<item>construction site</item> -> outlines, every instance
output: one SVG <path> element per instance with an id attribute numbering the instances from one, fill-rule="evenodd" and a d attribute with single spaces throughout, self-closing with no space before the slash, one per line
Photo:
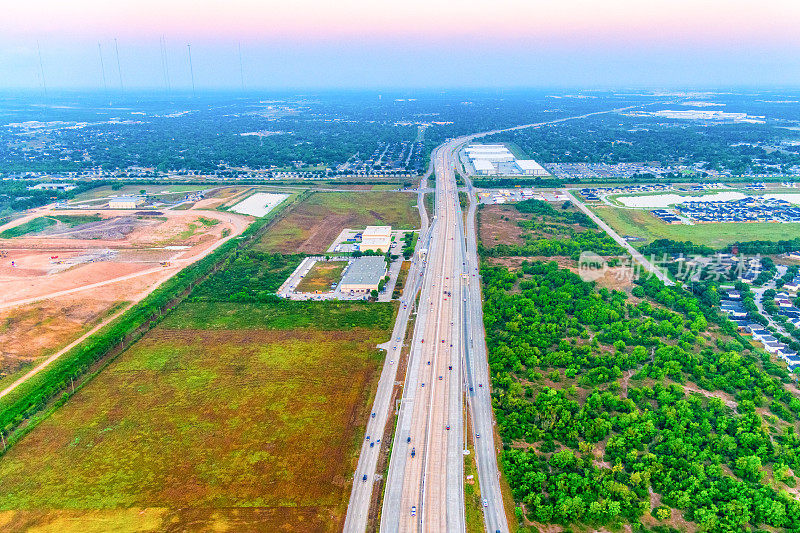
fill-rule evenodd
<path id="1" fill-rule="evenodd" d="M 4 387 L 44 358 L 52 356 L 114 318 L 133 303 L 137 302 L 178 271 L 208 254 L 223 242 L 239 235 L 251 221 L 251 217 L 223 211 L 192 209 L 152 211 L 60 209 L 49 206 L 31 212 L 0 227 L 0 332 L 0 387 Z"/>

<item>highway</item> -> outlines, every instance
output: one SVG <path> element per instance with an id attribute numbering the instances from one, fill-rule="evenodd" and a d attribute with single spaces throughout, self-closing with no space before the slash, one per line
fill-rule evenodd
<path id="1" fill-rule="evenodd" d="M 428 254 L 404 389 L 394 440 L 382 510 L 381 531 L 464 531 L 463 472 L 463 432 L 462 401 L 463 379 L 460 361 L 463 350 L 461 304 L 463 263 L 461 217 L 453 169 L 446 166 L 449 153 L 446 145 L 434 150 L 433 159 L 436 176 L 436 205 L 427 248 Z"/>
<path id="2" fill-rule="evenodd" d="M 354 479 L 343 531 L 363 533 L 366 529 L 375 485 L 378 479 L 376 470 L 381 448 L 389 443 L 380 442 L 393 412 L 392 394 L 397 378 L 397 368 L 410 316 L 415 307 L 415 297 L 421 288 L 425 264 L 416 255 L 412 260 L 391 339 L 381 346 L 387 353 L 370 416 L 368 420 Z M 424 191 L 429 173 L 421 181 L 418 196 L 418 208 L 421 220 L 421 226 L 418 249 L 430 246 L 431 231 L 428 215 L 424 206 Z"/>
<path id="3" fill-rule="evenodd" d="M 426 261 L 417 258 L 413 265 L 387 356 L 367 430 L 354 480 L 344 531 L 358 533 L 365 532 L 373 489 L 377 476 L 375 470 L 380 446 L 370 444 L 383 435 L 391 416 L 390 397 L 397 375 L 396 364 L 390 362 L 392 355 L 399 352 L 416 291 L 420 290 L 418 307 L 381 509 L 380 532 L 466 532 L 463 483 L 465 407 L 474 429 L 475 456 L 483 506 L 485 529 L 492 533 L 509 531 L 501 493 L 484 328 L 475 221 L 476 201 L 471 181 L 465 180 L 470 199 L 466 222 L 460 207 L 455 175 L 457 154 L 463 145 L 486 135 L 556 123 L 640 107 L 631 106 L 464 136 L 449 140 L 435 149 L 432 154 L 436 201 L 431 223 L 422 233 L 417 247 L 427 249 Z M 427 182 L 427 174 L 420 183 L 419 204 Z"/>

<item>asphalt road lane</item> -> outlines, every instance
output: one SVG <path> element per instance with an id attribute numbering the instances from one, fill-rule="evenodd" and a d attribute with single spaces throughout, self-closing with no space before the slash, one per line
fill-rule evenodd
<path id="1" fill-rule="evenodd" d="M 476 204 L 471 182 L 467 180 L 470 201 L 465 228 L 455 178 L 456 154 L 463 145 L 486 135 L 546 125 L 640 107 L 631 106 L 465 136 L 450 140 L 434 150 L 432 157 L 436 186 L 436 206 L 429 230 L 418 246 L 428 249 L 427 263 L 420 264 L 422 282 L 416 321 L 385 488 L 380 527 L 382 532 L 409 531 L 464 531 L 463 458 L 461 454 L 464 445 L 463 398 L 467 398 L 466 406 L 476 434 L 475 449 L 478 474 L 484 505 L 484 521 L 487 532 L 509 531 L 500 486 L 483 319 L 475 223 Z M 378 452 L 364 442 L 344 531 L 361 532 L 365 529 Z M 379 401 L 385 394 L 382 376 L 376 401 L 376 418 L 368 422 L 368 435 L 382 434 L 390 413 L 388 402 Z M 364 488 L 359 488 L 363 471 L 369 476 Z M 393 384 L 396 370 L 384 366 L 384 373 L 389 372 Z M 398 315 L 398 322 L 409 319 L 406 313 Z M 426 188 L 428 173 L 423 179 L 419 189 Z M 420 190 L 419 203 L 424 200 Z"/>

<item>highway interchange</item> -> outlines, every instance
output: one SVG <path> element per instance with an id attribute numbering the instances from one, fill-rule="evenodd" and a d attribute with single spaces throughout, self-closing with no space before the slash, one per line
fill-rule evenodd
<path id="1" fill-rule="evenodd" d="M 578 119 L 632 108 L 627 107 L 458 137 L 436 148 L 432 154 L 436 202 L 430 226 L 424 212 L 422 191 L 426 186 L 427 175 L 420 184 L 418 202 L 423 219 L 417 250 L 427 250 L 425 255 L 417 254 L 412 264 L 391 341 L 382 346 L 387 353 L 355 474 L 344 531 L 361 533 L 366 530 L 374 490 L 380 477 L 376 470 L 383 438 L 393 413 L 392 392 L 397 380 L 397 364 L 412 309 L 417 311 L 402 394 L 392 445 L 380 516 L 380 532 L 466 532 L 463 483 L 465 414 L 470 417 L 483 510 L 484 528 L 492 533 L 509 531 L 500 486 L 483 318 L 475 221 L 476 202 L 471 182 L 466 179 L 466 190 L 470 199 L 466 222 L 460 207 L 455 172 L 458 151 L 467 143 L 486 135 Z"/>

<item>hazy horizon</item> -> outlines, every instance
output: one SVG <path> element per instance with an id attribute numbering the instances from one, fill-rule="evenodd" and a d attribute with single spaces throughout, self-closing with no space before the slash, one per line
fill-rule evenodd
<path id="1" fill-rule="evenodd" d="M 105 2 L 80 0 L 68 4 L 52 0 L 41 0 L 5 6 L 6 15 L 0 25 L 0 88 L 42 88 L 42 71 L 47 88 L 109 89 L 130 88 L 192 89 L 188 43 L 191 47 L 195 89 L 293 89 L 382 88 L 659 87 L 800 86 L 800 5 L 786 0 L 768 0 L 755 7 L 751 2 L 711 0 L 700 5 L 686 0 L 652 2 L 565 0 L 555 5 L 511 0 L 489 3 L 470 0 L 454 2 L 412 0 L 394 5 L 349 0 L 332 5 L 314 0 L 286 3 L 239 0 Z"/>

